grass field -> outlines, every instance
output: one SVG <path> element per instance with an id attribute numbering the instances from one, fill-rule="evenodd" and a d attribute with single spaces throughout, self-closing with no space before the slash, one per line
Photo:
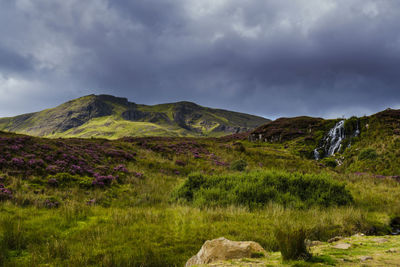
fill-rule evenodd
<path id="1" fill-rule="evenodd" d="M 390 220 L 400 215 L 400 184 L 391 177 L 378 178 L 372 173 L 359 174 L 324 166 L 318 162 L 300 157 L 282 144 L 255 143 L 225 139 L 157 138 L 129 138 L 113 141 L 102 139 L 44 139 L 1 133 L 0 184 L 12 193 L 0 195 L 0 264 L 4 266 L 183 266 L 186 261 L 199 250 L 204 241 L 222 236 L 234 240 L 252 240 L 260 243 L 279 264 L 294 265 L 300 262 L 286 263 L 276 254 L 281 248 L 275 234 L 281 229 L 306 229 L 307 239 L 325 241 L 337 235 L 348 236 L 361 232 L 372 235 L 390 234 Z M 327 255 L 332 258 L 331 252 L 321 249 L 314 257 Z M 197 185 L 192 179 L 200 175 L 204 181 Z M 308 191 L 310 184 L 320 189 Z M 291 191 L 279 190 L 286 187 L 280 183 L 285 183 Z M 192 199 L 182 197 L 188 194 L 192 194 Z M 228 197 L 220 198 L 221 194 Z"/>

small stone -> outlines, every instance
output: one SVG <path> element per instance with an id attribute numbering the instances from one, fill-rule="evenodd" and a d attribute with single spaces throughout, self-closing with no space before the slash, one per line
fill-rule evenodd
<path id="1" fill-rule="evenodd" d="M 336 244 L 336 245 L 332 247 L 338 249 L 342 249 L 346 250 L 350 248 L 351 246 L 351 244 L 345 243 L 338 243 L 340 244 Z"/>
<path id="2" fill-rule="evenodd" d="M 337 236 L 335 237 L 334 237 L 328 240 L 328 243 L 332 243 L 340 240 L 344 238 L 341 236 Z"/>
<path id="3" fill-rule="evenodd" d="M 372 260 L 373 258 L 370 256 L 361 256 L 360 259 L 362 261 Z"/>

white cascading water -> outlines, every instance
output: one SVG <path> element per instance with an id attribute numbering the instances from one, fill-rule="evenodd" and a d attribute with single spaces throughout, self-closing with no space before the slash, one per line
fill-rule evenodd
<path id="1" fill-rule="evenodd" d="M 330 156 L 335 154 L 336 152 L 340 150 L 342 140 L 345 138 L 344 124 L 345 120 L 341 120 L 343 121 L 338 122 L 329 132 L 326 140 L 328 145 L 327 150 L 327 155 Z"/>
<path id="2" fill-rule="evenodd" d="M 320 154 L 317 149 L 314 149 L 314 156 L 315 160 L 319 160 L 320 158 Z"/>
<path id="3" fill-rule="evenodd" d="M 314 158 L 317 160 L 321 159 L 320 158 L 320 154 L 318 150 L 323 148 L 325 152 L 325 156 L 329 156 L 333 155 L 340 150 L 342 141 L 345 137 L 344 124 L 345 120 L 342 120 L 337 123 L 329 132 L 326 137 L 325 137 L 323 146 L 315 149 L 314 152 Z"/>

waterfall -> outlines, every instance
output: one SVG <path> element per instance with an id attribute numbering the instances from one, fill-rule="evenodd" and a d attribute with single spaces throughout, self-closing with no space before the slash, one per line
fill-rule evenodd
<path id="1" fill-rule="evenodd" d="M 328 156 L 334 155 L 337 151 L 339 151 L 341 147 L 341 143 L 345 136 L 344 127 L 344 120 L 343 120 L 341 121 L 340 121 L 330 130 L 326 139 L 327 142 L 326 142 L 328 146 L 326 150 Z"/>
<path id="2" fill-rule="evenodd" d="M 320 153 L 319 153 L 317 148 L 315 149 L 314 150 L 314 156 L 315 160 L 319 160 L 320 158 Z"/>
<path id="3" fill-rule="evenodd" d="M 340 151 L 341 145 L 342 142 L 345 137 L 344 122 L 346 121 L 342 120 L 337 123 L 336 123 L 334 127 L 330 129 L 327 135 L 323 140 L 323 144 L 319 147 L 315 149 L 314 150 L 314 158 L 318 161 L 321 157 L 320 152 L 317 150 L 323 150 L 324 152 L 322 156 L 331 156 L 335 154 L 336 152 Z M 358 127 L 356 133 L 357 135 L 359 132 Z"/>

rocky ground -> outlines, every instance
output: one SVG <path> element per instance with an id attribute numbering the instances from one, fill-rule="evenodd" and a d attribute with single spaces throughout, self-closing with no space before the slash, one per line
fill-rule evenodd
<path id="1" fill-rule="evenodd" d="M 282 262 L 280 252 L 268 253 L 268 257 L 255 259 L 244 259 L 227 261 L 214 263 L 202 266 L 246 266 L 250 267 L 259 266 L 400 266 L 400 236 L 372 236 L 354 235 L 354 236 L 342 239 L 329 243 L 316 241 L 312 242 L 311 249 L 313 256 L 311 260 L 306 262 L 302 261 Z"/>

